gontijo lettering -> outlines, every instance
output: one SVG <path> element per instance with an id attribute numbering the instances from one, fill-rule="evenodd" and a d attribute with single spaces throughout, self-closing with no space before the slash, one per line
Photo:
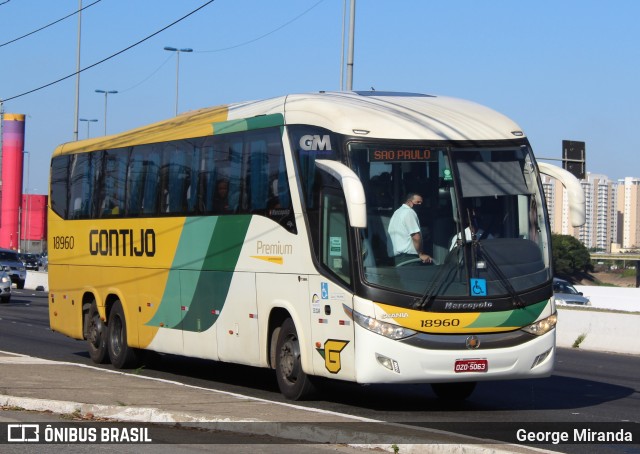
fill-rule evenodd
<path id="1" fill-rule="evenodd" d="M 89 231 L 89 250 L 91 255 L 114 256 L 142 256 L 153 257 L 156 252 L 156 238 L 154 229 L 141 229 L 137 230 L 131 229 L 106 229 L 98 230 L 97 229 Z"/>

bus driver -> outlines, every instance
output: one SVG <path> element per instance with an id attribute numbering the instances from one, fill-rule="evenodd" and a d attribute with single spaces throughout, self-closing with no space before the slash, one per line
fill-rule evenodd
<path id="1" fill-rule="evenodd" d="M 413 208 L 416 205 L 421 205 L 423 201 L 422 195 L 415 193 L 408 193 L 404 202 L 394 213 L 389 223 L 388 231 L 393 247 L 394 260 L 396 265 L 418 258 L 424 263 L 431 263 L 433 259 L 422 251 L 422 239 L 419 221 L 417 214 Z"/>

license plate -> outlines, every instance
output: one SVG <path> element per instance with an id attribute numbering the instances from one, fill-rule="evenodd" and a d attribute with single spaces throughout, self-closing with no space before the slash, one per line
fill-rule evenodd
<path id="1" fill-rule="evenodd" d="M 460 359 L 455 361 L 454 368 L 454 373 L 477 372 L 483 373 L 488 371 L 488 359 Z"/>

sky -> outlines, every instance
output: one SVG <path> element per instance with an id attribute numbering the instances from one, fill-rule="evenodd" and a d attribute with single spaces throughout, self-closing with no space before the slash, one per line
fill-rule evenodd
<path id="1" fill-rule="evenodd" d="M 640 134 L 640 26 L 640 2 L 635 0 L 485 0 L 357 0 L 353 84 L 354 90 L 405 91 L 465 98 L 493 108 L 514 119 L 526 133 L 538 158 L 561 159 L 563 139 L 586 142 L 587 171 L 614 179 L 640 176 Z M 105 134 L 105 96 L 94 90 L 118 90 L 107 98 L 107 131 L 109 135 L 171 117 L 175 114 L 177 54 L 163 47 L 192 48 L 192 53 L 179 53 L 179 112 L 223 104 L 295 93 L 341 90 L 342 34 L 344 0 L 215 0 L 186 18 L 164 29 L 209 0 L 98 0 L 82 0 L 81 31 L 81 68 L 89 67 L 137 43 L 142 43 L 80 73 L 79 117 L 97 122 L 79 122 L 79 139 Z M 75 76 L 29 94 L 24 93 L 75 73 L 79 16 L 75 15 L 17 41 L 4 44 L 76 12 L 79 0 L 0 0 L 0 96 L 6 113 L 25 113 L 29 182 L 25 181 L 25 193 L 46 194 L 50 156 L 57 145 L 74 139 Z"/>

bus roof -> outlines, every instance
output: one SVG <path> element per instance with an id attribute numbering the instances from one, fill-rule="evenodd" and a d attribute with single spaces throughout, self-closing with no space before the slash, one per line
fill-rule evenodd
<path id="1" fill-rule="evenodd" d="M 322 127 L 341 134 L 350 135 L 359 134 L 368 138 L 423 140 L 506 140 L 524 136 L 520 127 L 506 116 L 484 106 L 463 99 L 410 93 L 384 92 L 325 92 L 289 95 L 258 101 L 253 101 L 201 109 L 184 113 L 172 118 L 117 134 L 63 144 L 56 149 L 55 155 L 94 150 L 109 149 L 210 135 L 224 131 L 257 128 L 270 124 L 307 124 Z M 219 126 L 231 124 L 233 128 L 224 128 Z"/>

